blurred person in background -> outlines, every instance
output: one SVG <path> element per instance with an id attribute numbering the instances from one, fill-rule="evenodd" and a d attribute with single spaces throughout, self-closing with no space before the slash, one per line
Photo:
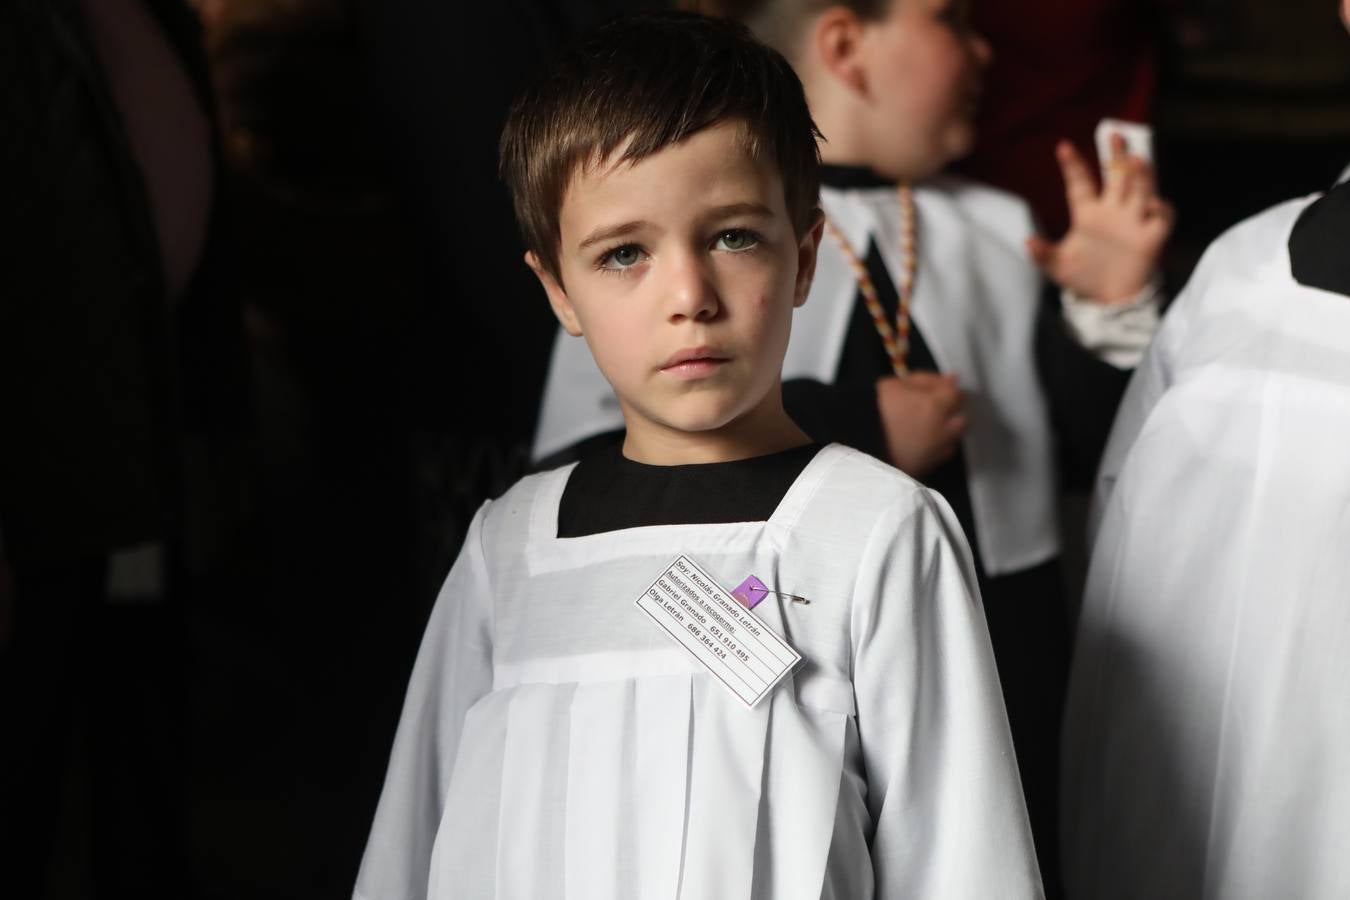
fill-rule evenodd
<path id="1" fill-rule="evenodd" d="M 244 503 L 238 460 L 248 417 L 241 321 L 228 276 L 212 108 L 194 16 L 183 3 L 128 0 L 13 0 L 0 5 L 0 186 L 7 239 L 0 251 L 0 393 L 6 435 L 0 453 L 0 530 L 12 577 L 12 610 L 0 668 L 0 704 L 6 724 L 0 803 L 10 896 L 181 897 L 186 877 L 184 772 L 184 602 L 194 587 L 225 567 Z"/>
<path id="2" fill-rule="evenodd" d="M 248 327 L 257 416 L 256 503 L 259 512 L 239 590 L 215 593 L 198 605 L 193 649 L 203 674 L 195 688 L 194 859 L 196 881 L 221 897 L 334 897 L 353 877 L 385 753 L 383 723 L 391 727 L 422 623 L 416 581 L 417 529 L 408 351 L 419 328 L 412 234 L 394 204 L 368 123 L 354 4 L 337 0 L 228 0 L 198 8 L 208 28 L 208 56 L 219 103 L 228 190 L 235 214 L 239 287 Z M 289 799 L 261 820 L 256 813 L 280 794 Z M 353 734 L 353 719 L 371 725 Z"/>
<path id="3" fill-rule="evenodd" d="M 1099 474 L 1093 508 L 1095 537 L 1065 720 L 1062 831 L 1066 881 L 1074 898 L 1330 899 L 1350 896 L 1350 715 L 1350 607 L 1345 603 L 1350 582 L 1350 470 L 1345 461 L 1350 423 L 1350 182 L 1282 203 L 1231 227 L 1207 249 L 1124 395 Z M 1341 0 L 1340 17 L 1350 28 L 1350 0 Z M 1330 3 L 1323 2 L 1323 28 L 1331 24 Z"/>
<path id="4" fill-rule="evenodd" d="M 984 38 L 991 52 L 975 123 L 975 142 L 970 154 L 954 163 L 952 170 L 1021 196 L 1028 203 L 1042 232 L 1057 239 L 1069 228 L 1070 216 L 1056 154 L 1057 143 L 1068 139 L 1095 172 L 1102 169 L 1093 133 L 1104 117 L 1150 124 L 1158 82 L 1164 8 L 1181 0 L 1081 0 L 1068 4 L 1047 0 L 965 0 L 973 30 Z M 1059 496 L 1059 515 L 1065 524 L 1062 575 L 1071 612 L 1075 610 L 1085 575 L 1087 553 L 1083 537 L 1087 503 L 1087 491 L 1073 490 Z"/>

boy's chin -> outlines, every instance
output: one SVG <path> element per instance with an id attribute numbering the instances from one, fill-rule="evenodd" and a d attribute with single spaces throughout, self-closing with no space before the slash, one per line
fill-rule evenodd
<path id="1" fill-rule="evenodd" d="M 740 417 L 724 410 L 708 410 L 706 411 L 689 411 L 685 413 L 671 415 L 662 423 L 672 430 L 691 435 L 704 435 L 709 436 L 723 431 L 734 425 Z"/>
<path id="2" fill-rule="evenodd" d="M 664 430 L 693 436 L 705 436 L 710 437 L 735 429 L 736 425 L 747 414 L 735 403 L 708 401 L 712 398 L 703 398 L 703 402 L 680 404 L 644 415 L 644 419 Z"/>

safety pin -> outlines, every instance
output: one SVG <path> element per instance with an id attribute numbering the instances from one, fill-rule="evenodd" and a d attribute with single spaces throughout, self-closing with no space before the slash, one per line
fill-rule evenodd
<path id="1" fill-rule="evenodd" d="M 770 589 L 756 577 L 751 575 L 732 592 L 734 597 L 741 601 L 747 608 L 752 609 L 767 595 L 771 594 L 789 599 L 791 602 L 802 605 L 809 605 L 810 601 L 802 596 Z"/>

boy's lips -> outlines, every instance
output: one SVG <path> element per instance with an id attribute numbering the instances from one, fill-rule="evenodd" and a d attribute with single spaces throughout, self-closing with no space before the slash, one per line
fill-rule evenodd
<path id="1" fill-rule="evenodd" d="M 712 347 L 701 346 L 682 350 L 671 355 L 660 367 L 660 371 L 681 378 L 691 379 L 705 376 L 715 371 L 730 360 L 727 355 Z"/>

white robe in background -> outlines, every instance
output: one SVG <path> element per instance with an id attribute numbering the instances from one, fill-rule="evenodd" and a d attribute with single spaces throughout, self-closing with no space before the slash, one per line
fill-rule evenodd
<path id="1" fill-rule="evenodd" d="M 594 900 L 815 900 L 819 898 L 1028 898 L 1041 893 L 1008 731 L 968 551 L 944 501 L 894 470 L 852 450 L 830 445 L 811 460 L 767 522 L 642 527 L 565 539 L 556 536 L 558 506 L 570 467 L 527 478 L 480 511 L 436 603 L 412 677 L 383 792 L 356 888 L 356 900 L 495 898 Z M 691 557 L 727 587 L 754 573 L 772 588 L 808 598 L 809 605 L 770 596 L 755 611 L 804 656 L 803 665 L 754 709 L 748 709 L 634 606 L 637 596 L 681 553 Z"/>
<path id="2" fill-rule="evenodd" d="M 1298 285 L 1291 276 L 1288 246 L 1291 227 L 1312 198 L 1280 205 L 1232 229 L 1208 250 L 1129 386 L 1104 460 L 1098 488 L 1095 548 L 1083 608 L 1065 728 L 1062 829 L 1066 885 L 1075 900 L 1142 898 L 1160 900 L 1330 900 L 1350 897 L 1350 297 Z"/>

